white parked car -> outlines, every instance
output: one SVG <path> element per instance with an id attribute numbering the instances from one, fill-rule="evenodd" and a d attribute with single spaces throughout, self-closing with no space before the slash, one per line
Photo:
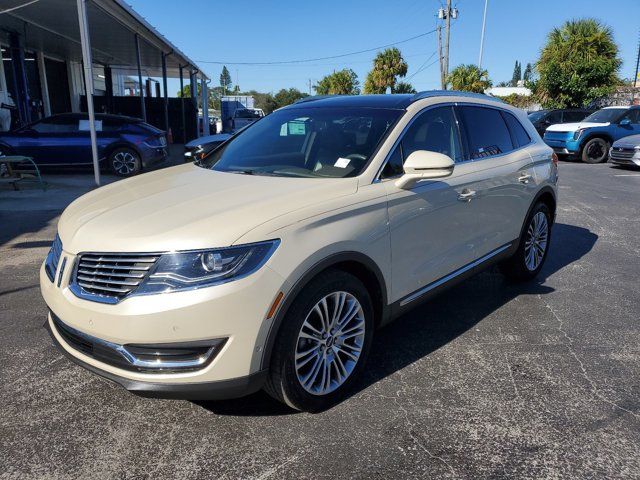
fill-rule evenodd
<path id="1" fill-rule="evenodd" d="M 157 171 L 97 189 L 74 201 L 61 216 L 55 241 L 40 271 L 41 292 L 50 310 L 47 325 L 54 340 L 72 360 L 140 395 L 192 399 L 237 397 L 265 388 L 272 396 L 299 410 L 318 411 L 338 402 L 363 370 L 376 329 L 447 287 L 497 262 L 509 279 L 530 280 L 539 273 L 547 256 L 556 207 L 557 158 L 540 138 L 524 112 L 485 96 L 451 92 L 426 92 L 421 94 L 310 98 L 277 111 L 229 140 L 202 161 Z"/>

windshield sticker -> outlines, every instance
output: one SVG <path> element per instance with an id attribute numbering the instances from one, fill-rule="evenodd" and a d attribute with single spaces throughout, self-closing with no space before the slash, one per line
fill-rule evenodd
<path id="1" fill-rule="evenodd" d="M 345 168 L 349 165 L 350 161 L 350 159 L 339 157 L 333 166 L 341 168 Z"/>

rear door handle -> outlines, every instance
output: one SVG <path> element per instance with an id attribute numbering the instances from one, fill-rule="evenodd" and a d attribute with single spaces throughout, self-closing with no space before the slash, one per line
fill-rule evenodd
<path id="1" fill-rule="evenodd" d="M 519 175 L 518 180 L 519 182 L 527 185 L 532 177 L 531 175 L 525 173 L 520 176 Z"/>
<path id="2" fill-rule="evenodd" d="M 477 192 L 472 190 L 466 189 L 465 189 L 458 195 L 458 199 L 459 201 L 470 202 L 477 194 Z"/>

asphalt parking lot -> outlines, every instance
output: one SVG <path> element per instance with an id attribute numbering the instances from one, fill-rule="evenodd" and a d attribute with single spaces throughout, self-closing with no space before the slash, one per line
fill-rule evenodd
<path id="1" fill-rule="evenodd" d="M 560 204 L 549 257 L 539 282 L 521 286 L 508 285 L 495 270 L 479 275 L 378 332 L 366 375 L 350 398 L 333 409 L 317 415 L 294 413 L 261 394 L 234 401 L 207 403 L 142 399 L 76 366 L 54 348 L 43 326 L 47 309 L 38 292 L 38 268 L 54 236 L 61 205 L 50 201 L 26 210 L 0 196 L 0 477 L 5 478 L 586 478 L 640 478 L 640 171 L 577 163 L 560 164 Z"/>

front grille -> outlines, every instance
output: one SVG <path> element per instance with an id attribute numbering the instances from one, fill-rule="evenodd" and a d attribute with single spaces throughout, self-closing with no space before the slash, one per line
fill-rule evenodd
<path id="1" fill-rule="evenodd" d="M 634 157 L 634 156 L 638 151 L 632 148 L 623 148 L 618 147 L 610 149 L 610 153 L 611 157 L 615 159 L 628 160 Z"/>
<path id="2" fill-rule="evenodd" d="M 137 288 L 146 277 L 160 256 L 159 254 L 115 254 L 87 253 L 79 256 L 73 276 L 72 289 L 76 295 L 82 298 L 108 303 L 116 303 Z"/>
<path id="3" fill-rule="evenodd" d="M 56 272 L 62 251 L 62 246 L 61 241 L 57 233 L 49 251 L 45 261 L 45 270 L 47 275 L 51 282 L 54 282 Z"/>

